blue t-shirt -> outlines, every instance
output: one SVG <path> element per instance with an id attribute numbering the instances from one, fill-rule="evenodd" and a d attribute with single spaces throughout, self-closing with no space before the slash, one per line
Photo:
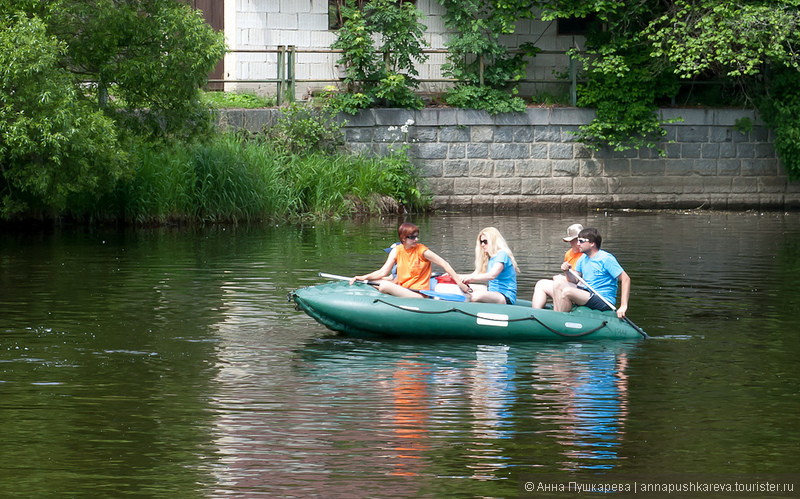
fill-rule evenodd
<path id="1" fill-rule="evenodd" d="M 517 292 L 517 282 L 516 271 L 510 258 L 506 252 L 502 250 L 488 260 L 487 271 L 491 271 L 496 263 L 503 263 L 503 269 L 497 277 L 489 281 L 488 286 L 488 291 L 495 291 L 499 292 L 509 299 L 511 304 L 515 303 Z"/>
<path id="2" fill-rule="evenodd" d="M 586 254 L 586 258 L 580 258 L 577 263 L 576 267 L 576 271 L 580 273 L 585 281 L 599 294 L 611 303 L 615 303 L 617 294 L 618 278 L 624 271 L 624 270 L 613 255 L 604 250 L 599 250 L 597 254 L 591 258 Z"/>

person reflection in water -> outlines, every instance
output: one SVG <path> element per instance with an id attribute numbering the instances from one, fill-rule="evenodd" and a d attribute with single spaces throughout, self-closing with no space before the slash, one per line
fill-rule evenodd
<path id="1" fill-rule="evenodd" d="M 609 470 L 620 466 L 622 445 L 626 437 L 626 428 L 629 415 L 629 403 L 626 347 L 591 347 L 578 344 L 574 346 L 542 352 L 537 361 L 533 382 L 539 389 L 545 411 L 539 415 L 543 423 L 556 425 L 547 434 L 555 439 L 558 444 L 555 448 L 565 459 L 557 461 L 559 470 Z"/>
<path id="2" fill-rule="evenodd" d="M 368 274 L 355 276 L 349 280 L 351 285 L 357 280 L 380 280 L 377 287 L 380 292 L 400 297 L 415 298 L 422 298 L 422 295 L 412 290 L 430 290 L 431 262 L 443 268 L 454 280 L 462 292 L 468 294 L 470 289 L 453 269 L 448 262 L 419 242 L 419 228 L 411 223 L 402 223 L 398 229 L 398 236 L 401 244 L 393 247 L 390 252 L 384 265 L 379 269 Z M 397 263 L 397 276 L 394 280 L 383 279 L 391 274 L 392 268 Z"/>

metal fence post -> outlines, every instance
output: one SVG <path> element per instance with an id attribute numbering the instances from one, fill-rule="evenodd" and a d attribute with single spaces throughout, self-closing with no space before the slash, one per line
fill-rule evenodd
<path id="1" fill-rule="evenodd" d="M 575 60 L 575 56 L 571 50 L 569 53 L 569 65 L 570 87 L 570 102 L 573 107 L 577 105 L 577 64 Z M 577 44 L 575 43 L 575 39 L 573 36 L 573 49 L 577 50 Z"/>
<path id="2" fill-rule="evenodd" d="M 570 54 L 569 64 L 570 86 L 570 102 L 572 106 L 576 106 L 577 102 L 577 77 L 576 64 L 573 56 Z"/>
<path id="3" fill-rule="evenodd" d="M 277 92 L 276 98 L 278 106 L 282 105 L 284 98 L 286 80 L 285 75 L 285 63 L 286 53 L 285 46 L 282 45 L 278 46 L 277 65 Z"/>
<path id="4" fill-rule="evenodd" d="M 291 105 L 295 100 L 295 87 L 296 83 L 295 78 L 295 45 L 289 45 L 288 48 L 287 73 L 288 85 L 286 95 L 287 100 Z"/>

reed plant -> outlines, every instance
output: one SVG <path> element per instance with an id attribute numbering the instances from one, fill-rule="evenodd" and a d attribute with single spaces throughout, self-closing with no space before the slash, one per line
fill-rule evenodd
<path id="1" fill-rule="evenodd" d="M 125 221 L 141 224 L 156 224 L 180 222 L 214 222 L 231 223 L 306 217 L 341 217 L 356 213 L 376 213 L 388 210 L 422 210 L 429 201 L 420 187 L 421 178 L 403 151 L 384 157 L 371 157 L 340 152 L 309 151 L 304 154 L 293 153 L 264 141 L 250 140 L 242 134 L 221 133 L 201 142 L 137 146 L 130 155 L 135 167 L 133 176 L 119 184 L 112 201 L 104 204 L 115 208 Z"/>

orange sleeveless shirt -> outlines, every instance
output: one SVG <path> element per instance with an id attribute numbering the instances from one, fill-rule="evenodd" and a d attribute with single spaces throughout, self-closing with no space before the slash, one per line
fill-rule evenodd
<path id="1" fill-rule="evenodd" d="M 569 263 L 573 269 L 576 267 L 578 261 L 583 254 L 579 252 L 577 253 L 573 252 L 572 247 L 565 252 L 564 261 Z"/>
<path id="2" fill-rule="evenodd" d="M 420 290 L 430 290 L 431 264 L 422 254 L 429 248 L 422 244 L 418 244 L 410 250 L 406 250 L 402 245 L 396 246 L 397 276 L 397 284 L 406 288 Z"/>

